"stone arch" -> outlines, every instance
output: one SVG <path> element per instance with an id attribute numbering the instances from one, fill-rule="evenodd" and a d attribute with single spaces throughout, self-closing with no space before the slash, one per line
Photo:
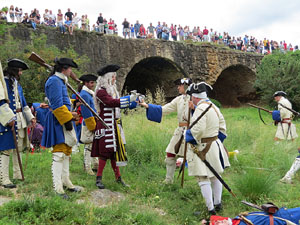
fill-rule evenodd
<path id="1" fill-rule="evenodd" d="M 153 94 L 157 86 L 162 87 L 165 92 L 167 99 L 171 99 L 178 95 L 176 86 L 174 86 L 173 81 L 179 78 L 187 77 L 187 75 L 183 69 L 179 67 L 176 63 L 169 59 L 161 57 L 156 56 L 154 57 L 149 57 L 141 60 L 133 66 L 127 75 L 124 83 L 122 91 L 123 93 L 127 92 L 131 90 L 136 90 L 140 93 L 145 94 L 148 88 Z"/>
<path id="2" fill-rule="evenodd" d="M 255 100 L 259 97 L 256 94 L 255 88 L 253 86 L 256 76 L 255 72 L 246 66 L 241 64 L 232 65 L 224 69 L 219 75 L 216 81 L 213 85 L 213 89 L 211 97 L 217 100 L 224 106 L 230 106 L 237 107 L 244 103 L 245 103 L 251 100 Z"/>

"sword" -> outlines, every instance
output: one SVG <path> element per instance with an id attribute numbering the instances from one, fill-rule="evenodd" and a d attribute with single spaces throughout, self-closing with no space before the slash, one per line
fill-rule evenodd
<path id="1" fill-rule="evenodd" d="M 191 144 L 192 148 L 194 152 L 203 162 L 216 177 L 223 185 L 229 192 L 232 196 L 236 198 L 236 196 L 232 191 L 231 189 L 225 182 L 221 177 L 210 164 L 205 158 L 205 156 L 201 155 L 201 153 L 198 149 L 197 150 L 195 146 Z"/>
<path id="2" fill-rule="evenodd" d="M 23 182 L 24 180 L 24 175 L 23 171 L 22 164 L 19 151 L 18 147 L 18 143 L 17 141 L 15 129 L 14 125 L 13 124 L 12 129 L 13 137 L 16 151 L 17 155 L 18 163 L 20 168 L 22 179 Z"/>

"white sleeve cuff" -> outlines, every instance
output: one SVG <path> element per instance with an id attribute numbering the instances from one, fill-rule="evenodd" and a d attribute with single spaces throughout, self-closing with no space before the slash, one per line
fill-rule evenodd
<path id="1" fill-rule="evenodd" d="M 0 108 L 0 122 L 2 126 L 5 126 L 10 122 L 14 120 L 15 120 L 15 115 L 6 102 L 5 104 L 1 105 Z"/>

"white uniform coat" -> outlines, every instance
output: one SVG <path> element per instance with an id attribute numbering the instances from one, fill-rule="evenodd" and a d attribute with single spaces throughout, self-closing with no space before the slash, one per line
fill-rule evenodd
<path id="1" fill-rule="evenodd" d="M 201 138 L 208 138 L 218 136 L 220 130 L 224 134 L 226 134 L 226 126 L 224 118 L 219 109 L 214 105 L 213 105 L 203 117 L 192 127 L 191 132 L 198 145 L 196 145 L 197 149 L 201 151 L 205 148 L 206 144 L 201 142 Z M 206 155 L 206 159 L 215 170 L 219 174 L 223 173 L 224 169 L 225 168 L 230 166 L 227 154 L 221 141 L 218 139 L 215 141 L 213 141 L 209 150 Z M 187 154 L 188 168 L 189 176 L 202 176 L 210 178 L 215 176 L 213 174 L 206 166 L 201 160 L 192 150 L 190 143 Z M 198 103 L 192 118 L 191 123 L 197 119 L 205 109 L 209 106 L 207 100 L 202 100 L 198 102 Z"/>
<path id="2" fill-rule="evenodd" d="M 276 132 L 275 137 L 279 139 L 286 139 L 288 140 L 297 138 L 298 136 L 296 132 L 296 128 L 294 124 L 291 123 L 289 128 L 289 123 L 279 122 L 277 127 L 277 131 Z M 278 105 L 278 109 L 280 112 L 280 114 L 281 120 L 286 119 L 291 119 L 289 120 L 284 120 L 292 122 L 292 118 L 293 114 L 292 112 L 286 109 L 279 104 Z M 280 101 L 277 103 L 280 103 L 289 108 L 292 109 L 292 105 L 289 101 L 289 100 L 284 97 L 281 97 Z"/>
<path id="3" fill-rule="evenodd" d="M 186 127 L 179 127 L 179 123 L 187 123 L 188 117 L 188 112 L 189 110 L 188 105 L 190 98 L 188 95 L 180 95 L 174 99 L 169 103 L 163 106 L 162 107 L 162 113 L 165 114 L 171 113 L 173 112 L 177 112 L 178 126 L 175 130 L 173 136 L 170 141 L 166 149 L 166 152 L 169 153 L 175 154 L 175 150 L 174 148 L 175 146 L 178 142 L 183 132 Z M 180 156 L 184 156 L 184 145 L 185 141 L 182 141 L 182 143 L 179 151 L 177 155 Z"/>

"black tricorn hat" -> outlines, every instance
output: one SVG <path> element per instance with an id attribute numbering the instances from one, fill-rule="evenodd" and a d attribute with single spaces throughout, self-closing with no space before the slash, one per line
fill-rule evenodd
<path id="1" fill-rule="evenodd" d="M 121 67 L 115 64 L 111 64 L 106 66 L 104 67 L 103 67 L 97 71 L 97 74 L 100 76 L 102 76 L 106 74 L 107 73 L 111 72 L 115 72 L 119 70 L 120 68 Z"/>
<path id="2" fill-rule="evenodd" d="M 195 84 L 196 83 L 192 83 L 189 87 L 187 91 L 187 94 L 191 95 L 195 93 L 198 94 L 203 93 L 201 92 L 205 92 L 207 93 L 208 91 L 213 89 L 210 85 L 204 82 L 202 82 Z"/>
<path id="3" fill-rule="evenodd" d="M 65 65 L 75 68 L 78 68 L 78 65 L 70 58 L 55 58 L 54 62 L 56 62 L 54 63 L 62 66 Z"/>
<path id="4" fill-rule="evenodd" d="M 192 79 L 190 78 L 180 78 L 174 81 L 175 86 L 176 85 L 184 85 L 182 84 L 190 85 L 192 83 Z"/>
<path id="5" fill-rule="evenodd" d="M 288 95 L 283 91 L 276 91 L 273 95 L 273 97 L 279 96 L 283 96 L 284 97 Z"/>
<path id="6" fill-rule="evenodd" d="M 6 62 L 8 62 L 8 67 L 21 68 L 22 70 L 26 70 L 29 69 L 28 65 L 23 61 L 19 59 L 13 58 L 14 59 L 10 59 Z"/>
<path id="7" fill-rule="evenodd" d="M 78 79 L 84 82 L 85 81 L 96 81 L 98 77 L 97 75 L 91 74 L 87 74 L 83 75 Z"/>

